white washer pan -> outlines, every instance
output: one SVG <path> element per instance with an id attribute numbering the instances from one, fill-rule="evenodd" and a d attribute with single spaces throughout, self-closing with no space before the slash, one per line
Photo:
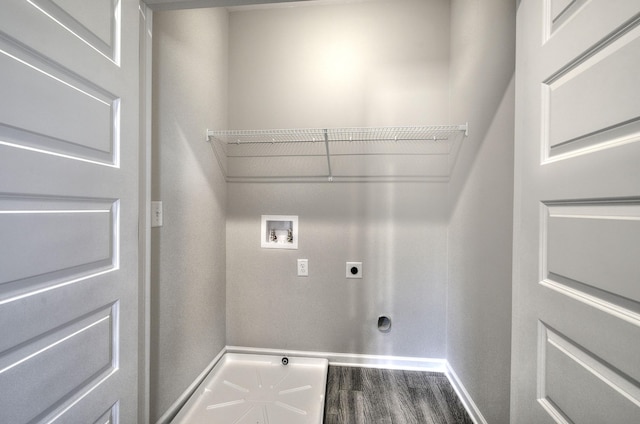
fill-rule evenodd
<path id="1" fill-rule="evenodd" d="M 171 423 L 197 424 L 322 424 L 328 364 L 327 359 L 313 358 L 288 357 L 288 365 L 283 365 L 281 356 L 239 354 L 225 354 Z"/>

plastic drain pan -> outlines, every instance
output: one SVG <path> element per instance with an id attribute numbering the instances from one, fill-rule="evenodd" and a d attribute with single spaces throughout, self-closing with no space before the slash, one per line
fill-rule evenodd
<path id="1" fill-rule="evenodd" d="M 172 422 L 178 424 L 322 424 L 328 364 L 327 359 L 243 354 L 228 354 L 220 360 Z"/>

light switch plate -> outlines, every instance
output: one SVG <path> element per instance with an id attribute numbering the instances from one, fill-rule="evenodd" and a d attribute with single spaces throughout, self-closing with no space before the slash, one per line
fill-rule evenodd
<path id="1" fill-rule="evenodd" d="M 151 201 L 151 227 L 162 227 L 163 223 L 162 201 Z"/>

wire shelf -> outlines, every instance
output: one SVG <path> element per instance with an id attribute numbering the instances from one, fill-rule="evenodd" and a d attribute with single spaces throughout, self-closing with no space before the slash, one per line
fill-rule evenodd
<path id="1" fill-rule="evenodd" d="M 327 142 L 364 141 L 369 142 L 378 141 L 382 142 L 415 141 L 445 141 L 458 136 L 462 132 L 467 133 L 467 124 L 464 125 L 420 126 L 394 127 L 363 127 L 318 129 L 320 128 L 294 129 L 246 130 L 207 130 L 207 136 L 220 142 L 228 144 L 258 144 Z"/>
<path id="2" fill-rule="evenodd" d="M 345 181 L 366 180 L 447 179 L 461 140 L 467 135 L 468 125 L 457 125 L 386 127 L 321 128 L 253 130 L 207 130 L 206 134 L 228 181 L 296 180 L 300 181 L 324 179 L 332 182 L 337 178 Z M 339 157 L 352 157 L 346 161 Z"/>

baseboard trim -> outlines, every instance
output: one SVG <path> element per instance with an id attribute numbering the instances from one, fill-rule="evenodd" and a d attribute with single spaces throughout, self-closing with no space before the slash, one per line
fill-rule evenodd
<path id="1" fill-rule="evenodd" d="M 227 346 L 227 352 L 232 353 L 240 353 L 272 355 L 308 357 L 316 357 L 327 358 L 331 366 L 346 366 L 412 370 L 439 372 L 446 373 L 446 360 L 437 358 L 427 358 L 358 354 L 309 351 L 303 351 L 284 349 L 273 349 L 257 348 L 237 346 Z"/>
<path id="2" fill-rule="evenodd" d="M 156 424 L 168 424 L 174 418 L 204 380 L 214 367 L 222 358 L 227 351 L 227 347 L 224 347 L 218 354 L 196 378 L 178 398 L 156 422 Z"/>
<path id="3" fill-rule="evenodd" d="M 466 410 L 475 424 L 488 424 L 486 420 L 457 375 L 448 361 L 445 361 L 445 373 L 447 377 L 454 389 Z"/>
<path id="4" fill-rule="evenodd" d="M 440 372 L 444 373 L 447 377 L 471 418 L 475 424 L 488 424 L 479 409 L 447 360 L 438 358 L 427 358 L 341 353 L 291 350 L 287 349 L 273 349 L 236 346 L 225 346 L 189 386 L 158 420 L 155 424 L 168 424 L 173 419 L 215 366 L 226 353 L 240 353 L 253 354 L 327 358 L 331 366 L 346 366 L 410 370 Z"/>

